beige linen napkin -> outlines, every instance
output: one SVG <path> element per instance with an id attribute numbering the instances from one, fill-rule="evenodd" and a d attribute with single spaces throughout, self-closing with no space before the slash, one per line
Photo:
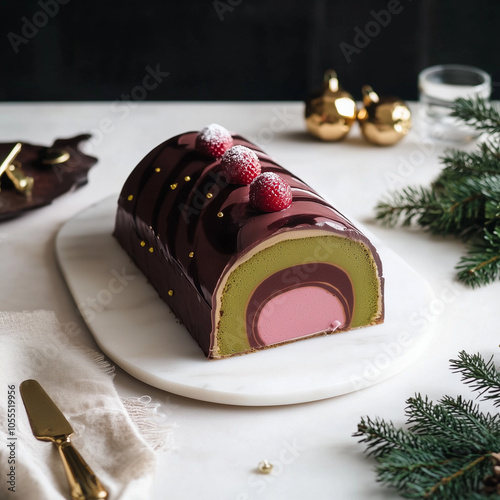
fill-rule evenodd
<path id="1" fill-rule="evenodd" d="M 171 426 L 160 420 L 156 405 L 145 399 L 121 400 L 116 391 L 112 380 L 113 368 L 100 354 L 87 348 L 62 330 L 54 314 L 48 310 L 23 313 L 0 313 L 0 468 L 2 480 L 0 484 L 0 498 L 17 498 L 25 500 L 60 500 L 70 498 L 66 476 L 56 448 L 49 443 L 37 440 L 33 436 L 19 390 L 20 383 L 26 379 L 36 379 L 63 412 L 75 431 L 72 441 L 109 492 L 109 499 L 132 500 L 149 499 L 148 491 L 158 452 L 167 448 L 171 440 Z"/>

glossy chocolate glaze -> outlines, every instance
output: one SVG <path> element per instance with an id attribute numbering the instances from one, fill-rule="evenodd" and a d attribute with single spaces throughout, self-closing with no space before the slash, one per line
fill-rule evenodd
<path id="1" fill-rule="evenodd" d="M 206 354 L 209 348 L 207 343 L 212 327 L 211 313 L 215 307 L 215 291 L 226 270 L 243 254 L 268 238 L 281 232 L 302 229 L 322 229 L 351 239 L 363 241 L 373 253 L 381 280 L 382 267 L 376 251 L 369 241 L 350 221 L 331 206 L 304 182 L 280 166 L 255 145 L 237 135 L 233 135 L 234 145 L 240 144 L 255 150 L 260 160 L 263 172 L 272 171 L 282 176 L 292 187 L 293 202 L 290 208 L 279 212 L 265 213 L 253 209 L 248 202 L 249 186 L 229 184 L 220 170 L 220 160 L 201 155 L 194 148 L 197 132 L 189 132 L 168 140 L 149 153 L 130 174 L 119 197 L 115 236 L 156 288 L 162 297 L 183 321 Z M 168 294 L 169 289 L 175 291 L 173 296 Z M 165 263 L 171 267 L 168 274 Z"/>

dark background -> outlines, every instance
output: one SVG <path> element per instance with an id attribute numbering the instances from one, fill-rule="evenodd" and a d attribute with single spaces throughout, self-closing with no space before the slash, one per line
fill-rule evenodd
<path id="1" fill-rule="evenodd" d="M 0 101 L 25 101 L 112 100 L 129 98 L 140 100 L 301 100 L 321 83 L 323 73 L 329 66 L 337 70 L 343 87 L 359 99 L 361 85 L 369 83 L 382 95 L 396 95 L 409 100 L 418 99 L 417 76 L 420 70 L 433 64 L 456 63 L 478 66 L 491 74 L 494 84 L 493 98 L 500 98 L 500 3 L 496 0 L 341 0 L 277 1 L 263 0 L 151 1 L 135 2 L 64 0 L 17 0 L 4 7 L 0 22 L 1 35 L 0 50 L 1 63 Z M 151 79 L 143 80 L 153 68 L 168 74 L 153 88 Z M 395 13 L 386 16 L 390 6 Z"/>

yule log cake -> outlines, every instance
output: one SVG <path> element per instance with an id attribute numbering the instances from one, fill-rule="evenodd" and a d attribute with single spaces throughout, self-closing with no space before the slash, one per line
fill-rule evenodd
<path id="1" fill-rule="evenodd" d="M 162 143 L 148 154 L 131 173 L 119 197 L 114 235 L 126 251 L 187 329 L 209 359 L 230 357 L 310 337 L 381 323 L 384 316 L 382 267 L 380 259 L 373 245 L 354 225 L 301 180 L 283 168 L 256 146 L 238 135 L 232 135 L 223 127 L 213 124 L 198 132 L 181 134 Z"/>

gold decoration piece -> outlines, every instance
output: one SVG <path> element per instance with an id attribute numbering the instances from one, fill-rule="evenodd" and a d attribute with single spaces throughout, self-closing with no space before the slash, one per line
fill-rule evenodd
<path id="1" fill-rule="evenodd" d="M 168 289 L 168 294 L 169 296 L 173 296 L 174 294 L 174 292 L 171 288 L 169 291 Z"/>
<path id="2" fill-rule="evenodd" d="M 193 258 L 194 257 L 194 253 L 192 250 L 189 254 L 189 258 Z"/>
<path id="3" fill-rule="evenodd" d="M 171 190 L 175 190 L 176 189 L 178 185 L 177 183 L 174 183 L 170 185 Z"/>
<path id="4" fill-rule="evenodd" d="M 267 460 L 262 460 L 258 465 L 258 471 L 264 474 L 270 474 L 273 469 L 273 465 Z"/>
<path id="5" fill-rule="evenodd" d="M 377 94 L 370 86 L 367 85 L 362 88 L 364 107 L 358 112 L 358 120 L 364 137 L 370 142 L 377 145 L 385 146 L 395 144 L 408 134 L 411 128 L 411 113 L 405 102 L 396 97 L 379 97 Z"/>
<path id="6" fill-rule="evenodd" d="M 155 172 L 159 173 L 161 170 L 158 166 L 156 169 L 155 167 Z"/>
<path id="7" fill-rule="evenodd" d="M 338 141 L 344 138 L 350 130 L 356 119 L 357 113 L 356 103 L 352 96 L 347 92 L 340 88 L 336 72 L 332 70 L 326 70 L 324 77 L 323 89 L 314 94 L 306 101 L 305 116 L 306 126 L 309 133 L 325 141 Z"/>
<path id="8" fill-rule="evenodd" d="M 0 177 L 4 174 L 8 177 L 18 192 L 30 199 L 32 192 L 34 185 L 34 178 L 24 174 L 21 163 L 15 160 L 22 148 L 22 143 L 18 142 L 14 146 L 0 166 Z"/>
<path id="9" fill-rule="evenodd" d="M 209 199 L 211 199 L 213 196 L 213 194 L 209 192 L 209 193 L 206 194 L 206 198 Z"/>
<path id="10" fill-rule="evenodd" d="M 15 159 L 19 153 L 22 147 L 22 143 L 16 143 L 12 149 L 7 156 L 0 165 L 0 176 L 2 176 L 5 172 L 9 166 Z"/>
<path id="11" fill-rule="evenodd" d="M 45 156 L 42 160 L 42 164 L 47 165 L 54 165 L 64 163 L 70 159 L 70 155 L 65 149 L 61 148 L 50 148 L 46 150 Z"/>
<path id="12" fill-rule="evenodd" d="M 184 182 L 188 182 L 192 179 L 191 178 L 190 176 L 185 176 L 184 180 L 186 181 Z"/>
<path id="13" fill-rule="evenodd" d="M 217 213 L 217 217 L 222 218 L 224 215 L 222 211 L 221 211 Z"/>
<path id="14" fill-rule="evenodd" d="M 34 185 L 34 178 L 29 176 L 25 175 L 22 169 L 21 162 L 13 161 L 8 167 L 5 173 L 11 181 L 18 192 L 29 198 L 31 196 Z"/>
<path id="15" fill-rule="evenodd" d="M 132 201 L 134 197 L 132 196 L 134 195 L 129 195 L 127 198 L 128 201 Z"/>
<path id="16" fill-rule="evenodd" d="M 150 253 L 153 253 L 154 252 L 154 248 L 152 247 L 150 247 L 149 250 Z"/>
<path id="17" fill-rule="evenodd" d="M 145 241 L 141 241 L 140 243 L 141 247 L 145 247 L 146 244 Z"/>

